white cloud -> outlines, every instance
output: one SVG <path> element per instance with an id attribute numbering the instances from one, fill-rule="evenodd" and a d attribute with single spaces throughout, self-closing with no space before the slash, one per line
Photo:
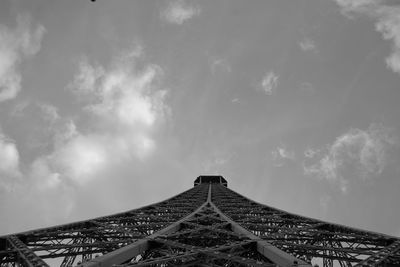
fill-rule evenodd
<path id="1" fill-rule="evenodd" d="M 45 227 L 70 221 L 72 219 L 71 214 L 76 203 L 75 196 L 75 189 L 63 181 L 58 173 L 54 173 L 43 158 L 38 158 L 26 169 L 22 173 L 21 178 L 10 180 L 5 184 L 9 190 L 2 194 L 2 200 L 0 206 L 2 213 L 7 215 L 7 217 L 12 224 L 7 224 L 7 222 L 0 222 L 0 227 L 3 233 L 21 231 L 34 228 Z M 29 224 L 24 219 L 29 218 Z"/>
<path id="2" fill-rule="evenodd" d="M 230 73 L 232 70 L 230 64 L 226 61 L 228 60 L 222 59 L 216 59 L 212 61 L 211 66 L 211 70 L 213 74 L 217 74 L 219 71 L 225 73 Z"/>
<path id="3" fill-rule="evenodd" d="M 368 16 L 376 20 L 375 26 L 377 31 L 381 33 L 384 39 L 388 40 L 392 40 L 392 54 L 386 58 L 387 66 L 394 72 L 400 73 L 400 6 L 385 5 L 383 1 L 373 0 L 359 0 L 355 1 L 349 0 L 336 0 L 337 4 L 341 7 L 344 14 L 351 17 L 354 14 L 359 14 Z"/>
<path id="4" fill-rule="evenodd" d="M 174 1 L 170 2 L 166 9 L 161 12 L 161 18 L 168 22 L 173 24 L 177 24 L 181 25 L 182 24 L 186 21 L 194 17 L 199 15 L 201 11 L 199 7 L 189 5 L 189 4 L 182 0 L 176 0 L 178 1 Z"/>
<path id="5" fill-rule="evenodd" d="M 343 14 L 350 16 L 351 16 L 351 12 L 352 13 L 368 12 L 371 8 L 374 8 L 383 2 L 379 0 L 335 0 L 337 3 L 342 9 Z"/>
<path id="6" fill-rule="evenodd" d="M 36 158 L 24 174 L 25 177 L 37 177 L 31 180 L 42 184 L 38 189 L 48 188 L 52 189 L 70 185 L 85 186 L 119 164 L 146 161 L 158 147 L 154 136 L 169 115 L 169 109 L 164 103 L 167 92 L 159 87 L 164 72 L 159 66 L 151 65 L 143 66 L 142 60 L 136 60 L 142 55 L 133 51 L 128 51 L 112 61 L 109 67 L 93 66 L 84 58 L 78 65 L 79 67 L 72 83 L 66 87 L 78 96 L 87 119 L 78 128 L 80 117 L 74 119 L 61 117 L 54 105 L 40 103 L 32 106 L 38 108 L 43 119 L 40 134 L 48 136 L 47 147 L 48 152 Z M 12 142 L 7 142 L 2 137 L 0 161 L 0 171 L 11 173 L 16 173 L 18 169 L 18 152 Z M 28 103 L 20 107 L 18 113 L 22 116 L 22 110 L 27 108 Z"/>
<path id="7" fill-rule="evenodd" d="M 97 65 L 93 66 L 89 64 L 86 58 L 82 58 L 79 63 L 79 72 L 76 74 L 74 78 L 74 82 L 69 86 L 71 90 L 77 90 L 74 92 L 77 92 L 81 94 L 88 94 L 93 93 L 94 89 L 98 86 L 96 83 L 101 76 L 104 75 L 104 71 L 103 67 Z"/>
<path id="8" fill-rule="evenodd" d="M 22 117 L 24 113 L 26 108 L 30 105 L 30 101 L 25 100 L 17 103 L 13 106 L 10 112 L 10 116 L 17 117 Z"/>
<path id="9" fill-rule="evenodd" d="M 50 164 L 52 163 L 48 156 L 41 156 L 33 160 L 31 164 L 25 166 L 25 168 L 20 168 L 20 160 L 18 151 L 14 142 L 2 136 L 0 139 L 0 192 L 2 191 L 0 204 L 0 208 L 3 214 L 7 214 L 8 218 L 16 224 L 9 225 L 0 223 L 3 233 L 9 228 L 13 231 L 18 231 L 25 230 L 27 226 L 21 218 L 32 218 L 29 222 L 29 227 L 43 227 L 52 224 L 59 223 L 61 218 L 65 221 L 70 219 L 69 217 L 73 207 L 75 205 L 73 187 L 64 179 L 61 174 L 54 170 Z"/>
<path id="10" fill-rule="evenodd" d="M 9 219 L 0 221 L 0 228 L 2 233 L 21 231 L 32 228 L 44 227 L 72 220 L 71 213 L 76 204 L 75 195 L 76 189 L 75 184 L 66 179 L 64 175 L 52 165 L 53 161 L 49 155 L 39 156 L 30 163 L 23 164 L 15 142 L 1 134 L 0 139 L 0 211 Z M 30 218 L 28 223 L 22 218 Z M 73 163 L 77 163 L 76 159 Z"/>
<path id="11" fill-rule="evenodd" d="M 272 71 L 271 71 L 267 73 L 266 73 L 262 80 L 261 85 L 263 91 L 268 95 L 272 95 L 274 92 L 278 84 L 278 82 L 279 76 L 277 75 Z"/>
<path id="12" fill-rule="evenodd" d="M 58 148 L 62 146 L 70 140 L 79 136 L 80 135 L 74 122 L 72 119 L 61 119 L 58 121 L 54 122 L 54 124 L 50 126 L 53 133 L 54 137 L 53 143 L 55 148 Z"/>
<path id="13" fill-rule="evenodd" d="M 162 166 L 163 171 L 174 170 L 180 171 L 180 166 L 171 155 L 173 149 L 159 148 L 162 130 L 170 115 L 170 111 L 166 103 L 167 91 L 162 88 L 163 71 L 159 66 L 145 63 L 142 49 L 133 49 L 120 54 L 107 65 L 91 64 L 87 58 L 78 63 L 77 73 L 68 88 L 77 96 L 77 104 L 81 106 L 83 112 L 74 112 L 73 118 L 59 113 L 57 107 L 48 104 L 29 102 L 16 103 L 13 114 L 15 120 L 27 117 L 37 119 L 38 132 L 42 138 L 46 139 L 46 145 L 35 158 L 21 160 L 16 143 L 0 134 L 0 208 L 10 221 L 19 222 L 11 225 L 0 220 L 1 232 L 26 230 L 27 225 L 20 217 L 32 217 L 28 227 L 42 227 L 79 219 L 96 210 L 98 215 L 121 206 L 121 195 L 129 196 L 132 190 L 123 190 L 133 185 L 137 194 L 150 183 L 160 182 L 151 179 L 159 174 L 159 169 L 153 166 Z M 103 201 L 100 197 L 111 190 L 118 190 L 120 200 Z M 94 191 L 103 193 L 95 195 L 88 193 Z M 98 209 L 98 202 L 102 202 L 102 208 Z M 169 144 L 162 143 L 170 148 Z M 30 149 L 26 147 L 24 152 Z M 144 175 L 151 173 L 155 175 Z"/>
<path id="14" fill-rule="evenodd" d="M 304 93 L 311 94 L 317 93 L 316 92 L 316 91 L 314 87 L 311 83 L 307 82 L 304 82 L 300 84 L 299 90 Z"/>
<path id="15" fill-rule="evenodd" d="M 51 162 L 54 168 L 77 183 L 81 185 L 92 179 L 95 174 L 100 172 L 105 165 L 107 159 L 106 148 L 103 143 L 91 136 L 78 135 L 77 137 L 72 139 L 60 148 L 52 155 Z"/>
<path id="16" fill-rule="evenodd" d="M 383 34 L 384 39 L 392 40 L 393 42 L 392 54 L 385 60 L 389 68 L 390 68 L 395 72 L 400 73 L 400 6 L 395 7 L 383 6 L 377 10 L 378 21 L 376 24 L 376 29 Z"/>
<path id="17" fill-rule="evenodd" d="M 3 25 L 0 25 L 0 102 L 15 98 L 21 89 L 21 83 L 22 79 L 19 69 L 20 62 L 28 57 L 36 54 L 40 50 L 42 37 L 45 32 L 45 28 L 41 25 L 32 28 L 30 18 L 31 17 L 22 15 L 17 17 L 17 25 L 13 30 Z"/>
<path id="18" fill-rule="evenodd" d="M 234 156 L 234 154 L 229 152 L 223 151 L 214 151 L 212 155 L 211 155 L 203 162 L 202 167 L 202 168 L 205 173 L 216 174 L 221 173 L 221 172 L 232 159 Z"/>
<path id="19" fill-rule="evenodd" d="M 324 195 L 320 197 L 319 202 L 321 209 L 323 218 L 324 216 L 325 218 L 328 213 L 328 209 L 330 204 L 332 200 L 332 197 L 328 195 Z"/>
<path id="20" fill-rule="evenodd" d="M 90 65 L 85 58 L 79 63 L 79 70 L 73 82 L 68 86 L 84 103 L 83 109 L 91 116 L 91 123 L 94 127 L 84 132 L 77 129 L 73 121 L 63 124 L 64 130 L 56 135 L 57 141 L 55 151 L 47 157 L 50 168 L 78 184 L 84 184 L 94 179 L 101 172 L 114 164 L 136 160 L 142 161 L 147 159 L 158 146 L 153 136 L 156 130 L 163 122 L 170 112 L 164 101 L 167 91 L 159 88 L 160 79 L 163 75 L 163 71 L 159 66 L 150 64 L 146 67 L 137 67 L 137 59 L 142 55 L 128 50 L 124 55 L 115 59 L 109 68 Z"/>
<path id="21" fill-rule="evenodd" d="M 277 147 L 277 148 L 271 151 L 271 154 L 273 162 L 275 166 L 280 167 L 284 165 L 286 161 L 290 160 L 291 161 L 295 160 L 295 155 L 294 151 L 291 151 L 287 149 L 284 147 Z"/>
<path id="22" fill-rule="evenodd" d="M 8 177 L 6 178 L 12 177 L 19 176 L 20 172 L 19 167 L 19 153 L 17 149 L 16 144 L 10 139 L 9 139 L 4 135 L 0 132 L 0 180 L 3 178 Z"/>
<path id="23" fill-rule="evenodd" d="M 321 151 L 318 149 L 307 148 L 304 152 L 305 157 L 310 158 L 314 158 L 314 156 L 315 156 Z"/>
<path id="24" fill-rule="evenodd" d="M 316 50 L 316 46 L 314 41 L 312 39 L 306 38 L 299 42 L 299 44 L 300 48 L 304 51 L 314 51 Z"/>
<path id="25" fill-rule="evenodd" d="M 157 115 L 157 109 L 161 108 L 162 100 L 165 95 L 166 91 L 160 91 L 149 96 L 146 91 L 154 80 L 163 73 L 158 66 L 149 66 L 139 77 L 131 76 L 133 70 L 129 69 L 121 69 L 113 71 L 103 76 L 102 82 L 99 86 L 92 89 L 100 100 L 99 102 L 87 106 L 87 109 L 104 119 L 111 120 L 119 119 L 119 123 L 129 127 L 141 124 L 148 126 L 153 125 Z"/>
<path id="26" fill-rule="evenodd" d="M 343 192 L 347 191 L 352 178 L 356 177 L 362 180 L 368 179 L 381 173 L 387 164 L 387 155 L 390 148 L 398 144 L 397 139 L 392 135 L 391 130 L 379 124 L 371 124 L 367 130 L 353 129 L 338 137 L 332 145 L 327 146 L 326 151 L 322 153 L 315 153 L 308 150 L 305 153 L 308 158 L 313 159 L 312 163 L 308 162 L 304 164 L 304 173 L 307 175 L 315 175 L 330 182 L 338 184 Z"/>
<path id="27" fill-rule="evenodd" d="M 30 172 L 30 176 L 36 183 L 35 182 L 37 189 L 38 187 L 38 191 L 45 191 L 49 189 L 54 189 L 61 185 L 62 181 L 59 173 L 52 172 L 49 167 L 47 161 L 42 158 L 38 158 L 32 163 Z"/>
<path id="28" fill-rule="evenodd" d="M 56 107 L 50 104 L 39 104 L 39 107 L 42 111 L 44 115 L 44 119 L 49 121 L 50 122 L 54 122 L 61 118 L 60 117 L 59 115 Z"/>

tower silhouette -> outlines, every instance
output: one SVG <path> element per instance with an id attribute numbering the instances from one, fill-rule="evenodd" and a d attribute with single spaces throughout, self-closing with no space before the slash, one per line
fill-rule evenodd
<path id="1" fill-rule="evenodd" d="M 0 237 L 0 266 L 81 266 L 85 267 L 110 266 L 311 266 L 315 264 L 322 266 L 400 266 L 400 238 L 357 229 L 300 216 L 257 203 L 229 189 L 226 180 L 221 176 L 199 176 L 194 182 L 194 187 L 182 193 L 164 201 L 137 209 L 109 216 L 42 229 L 4 236 Z"/>

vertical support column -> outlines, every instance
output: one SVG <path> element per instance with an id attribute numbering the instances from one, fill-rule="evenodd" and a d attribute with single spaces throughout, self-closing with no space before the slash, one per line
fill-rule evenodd
<path id="1" fill-rule="evenodd" d="M 211 196 L 212 192 L 211 194 L 212 190 L 212 183 L 210 183 L 209 186 L 208 194 L 207 199 L 207 204 L 211 204 Z"/>

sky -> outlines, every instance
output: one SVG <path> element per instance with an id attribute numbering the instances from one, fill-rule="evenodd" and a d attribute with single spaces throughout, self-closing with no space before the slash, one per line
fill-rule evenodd
<path id="1" fill-rule="evenodd" d="M 400 3 L 393 0 L 258 0 L 246 1 L 224 0 L 217 1 L 171 0 L 164 1 L 106 0 L 89 1 L 35 0 L 1 0 L 0 8 L 0 235 L 87 219 L 133 209 L 168 198 L 192 187 L 196 177 L 203 174 L 223 175 L 232 189 L 258 202 L 301 215 L 400 237 Z"/>

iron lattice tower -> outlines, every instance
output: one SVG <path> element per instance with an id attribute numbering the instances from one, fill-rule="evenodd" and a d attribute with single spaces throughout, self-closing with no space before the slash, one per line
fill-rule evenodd
<path id="1" fill-rule="evenodd" d="M 312 261 L 324 266 L 400 266 L 400 238 L 356 229 L 296 215 L 257 203 L 227 188 L 227 181 L 221 176 L 200 176 L 195 180 L 194 187 L 165 201 L 122 213 L 64 225 L 4 236 L 0 237 L 0 266 L 73 266 L 78 265 L 84 267 L 121 266 L 311 266 Z"/>

